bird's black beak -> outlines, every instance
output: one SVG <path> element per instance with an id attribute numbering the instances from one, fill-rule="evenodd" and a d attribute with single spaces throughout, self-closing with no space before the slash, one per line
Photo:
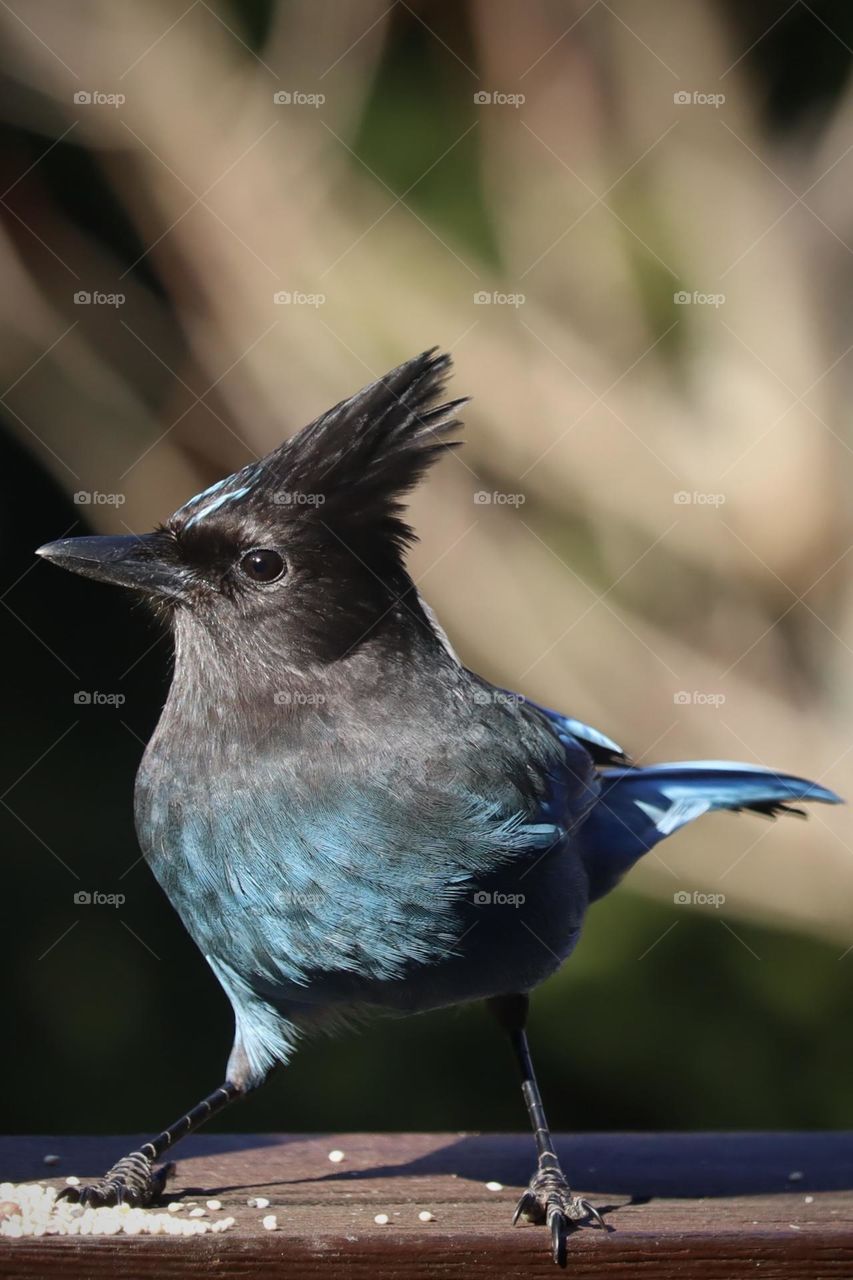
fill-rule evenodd
<path id="1" fill-rule="evenodd" d="M 52 542 L 39 547 L 36 554 L 70 571 L 98 580 L 134 589 L 150 595 L 180 597 L 183 593 L 184 577 L 168 537 L 160 532 L 143 535 L 78 537 Z"/>

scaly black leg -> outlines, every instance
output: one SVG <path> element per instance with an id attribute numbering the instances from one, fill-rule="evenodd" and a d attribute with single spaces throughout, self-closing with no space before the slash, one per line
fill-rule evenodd
<path id="1" fill-rule="evenodd" d="M 547 1225 L 551 1233 L 552 1253 L 555 1263 L 565 1267 L 568 1235 L 581 1223 L 588 1222 L 604 1228 L 605 1224 L 597 1209 L 586 1200 L 574 1194 L 561 1168 L 552 1140 L 534 1071 L 525 1029 L 529 1002 L 527 995 L 510 995 L 489 1000 L 488 1005 L 502 1027 L 508 1032 L 522 1077 L 522 1090 L 533 1130 L 538 1156 L 537 1169 L 514 1211 L 513 1224 L 522 1218 L 534 1223 Z"/>
<path id="2" fill-rule="evenodd" d="M 90 1206 L 113 1205 L 124 1203 L 135 1205 L 148 1205 L 159 1196 L 175 1165 L 168 1163 L 156 1171 L 152 1164 L 180 1139 L 195 1131 L 210 1118 L 245 1092 L 236 1085 L 228 1082 L 209 1095 L 167 1129 L 135 1151 L 122 1158 L 99 1180 L 90 1184 L 64 1188 L 59 1197 Z"/>

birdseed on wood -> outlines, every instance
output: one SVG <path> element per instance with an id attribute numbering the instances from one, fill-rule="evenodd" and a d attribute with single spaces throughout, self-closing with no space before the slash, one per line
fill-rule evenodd
<path id="1" fill-rule="evenodd" d="M 52 1235 L 194 1235 L 225 1232 L 236 1223 L 234 1217 L 220 1218 L 214 1223 L 178 1219 L 170 1214 L 125 1205 L 117 1206 L 85 1207 L 57 1197 L 57 1189 L 33 1183 L 15 1184 L 5 1182 L 0 1184 L 0 1237 L 12 1239 L 26 1237 Z M 79 1186 L 79 1178 L 69 1184 Z"/>

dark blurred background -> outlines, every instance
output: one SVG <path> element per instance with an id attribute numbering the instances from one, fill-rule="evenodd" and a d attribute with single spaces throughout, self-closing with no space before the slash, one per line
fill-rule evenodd
<path id="1" fill-rule="evenodd" d="M 853 10 L 846 3 L 488 0 L 450 3 L 356 0 L 12 1 L 1 10 L 0 515 L 5 728 L 0 753 L 7 1034 L 2 1130 L 118 1132 L 158 1129 L 219 1081 L 232 1036 L 228 1002 L 139 857 L 132 825 L 133 776 L 169 685 L 170 642 L 150 615 L 123 594 L 34 563 L 33 548 L 70 532 L 145 530 L 206 484 L 264 452 L 334 401 L 428 345 L 453 350 L 458 394 L 472 394 L 465 452 L 443 463 L 415 502 L 414 573 L 466 661 L 491 678 L 600 726 L 640 759 L 740 758 L 810 775 L 851 796 L 853 634 L 850 385 L 853 366 Z M 849 812 L 819 810 L 806 824 L 714 815 L 672 839 L 591 915 L 576 956 L 535 998 L 531 1033 L 551 1118 L 560 1129 L 853 1126 L 853 861 Z M 362 1033 L 310 1044 L 222 1126 L 256 1129 L 519 1129 L 525 1122 L 508 1052 L 478 1008 L 375 1024 Z M 78 894 L 124 895 L 120 905 L 74 900 Z"/>

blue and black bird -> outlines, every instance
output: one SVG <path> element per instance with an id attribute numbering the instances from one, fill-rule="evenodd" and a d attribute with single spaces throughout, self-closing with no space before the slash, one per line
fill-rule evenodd
<path id="1" fill-rule="evenodd" d="M 142 852 L 234 1006 L 235 1037 L 222 1085 L 162 1133 L 117 1163 L 100 1181 L 67 1192 L 87 1204 L 152 1201 L 166 1177 L 154 1164 L 180 1138 L 261 1083 L 276 1064 L 287 1063 L 301 1035 L 379 1010 L 403 1015 L 483 999 L 512 1039 L 536 1144 L 538 1165 L 515 1215 L 550 1228 L 555 1261 L 564 1262 L 568 1232 L 583 1221 L 603 1225 L 596 1208 L 573 1192 L 557 1160 L 524 1033 L 529 993 L 560 966 L 577 943 L 588 906 L 612 888 L 644 852 L 710 809 L 783 813 L 796 801 L 838 802 L 838 796 L 816 783 L 740 763 L 692 762 L 636 768 L 602 732 L 490 684 L 464 666 L 407 572 L 404 553 L 414 536 L 404 517 L 403 498 L 453 442 L 461 400 L 441 402 L 450 359 L 432 350 L 402 365 L 329 411 L 267 456 L 194 496 L 161 527 L 145 536 L 75 538 L 49 543 L 38 553 L 61 567 L 146 594 L 169 618 L 175 637 L 175 670 L 167 702 L 138 772 L 134 810 Z"/>

